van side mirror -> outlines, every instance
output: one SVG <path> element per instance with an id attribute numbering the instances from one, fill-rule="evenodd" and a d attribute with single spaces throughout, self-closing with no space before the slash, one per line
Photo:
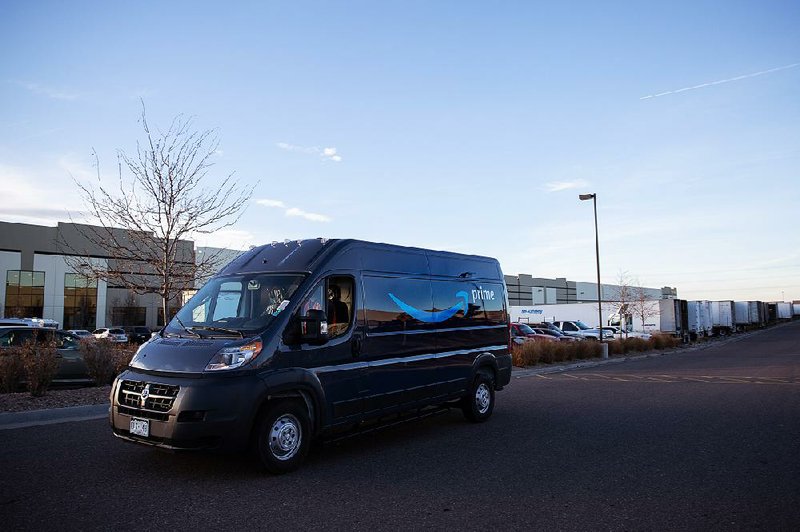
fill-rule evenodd
<path id="1" fill-rule="evenodd" d="M 300 326 L 300 337 L 303 342 L 313 344 L 321 344 L 327 341 L 328 337 L 327 330 L 327 319 L 323 310 L 308 310 L 307 315 L 299 318 Z"/>

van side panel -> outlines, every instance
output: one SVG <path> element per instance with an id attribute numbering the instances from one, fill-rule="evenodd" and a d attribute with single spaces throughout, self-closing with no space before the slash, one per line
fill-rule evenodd
<path id="1" fill-rule="evenodd" d="M 432 280 L 435 307 L 439 308 L 447 304 L 448 300 L 452 300 L 454 294 L 467 294 L 465 313 L 459 312 L 440 324 L 436 338 L 436 351 L 439 357 L 437 361 L 438 368 L 437 383 L 439 394 L 464 393 L 469 385 L 475 359 L 483 353 L 492 352 L 500 355 L 507 354 L 508 340 L 508 327 L 506 319 L 504 285 L 496 281 L 492 282 L 458 280 L 454 281 Z"/>
<path id="2" fill-rule="evenodd" d="M 498 375 L 498 386 L 507 384 L 510 373 L 505 287 L 498 263 L 494 260 L 428 252 L 428 262 L 437 272 L 433 275 L 421 275 L 421 256 L 406 252 L 392 261 L 371 259 L 369 253 L 364 254 L 365 271 L 362 276 L 363 316 L 365 335 L 362 357 L 368 364 L 368 390 L 364 405 L 367 415 L 394 409 L 402 405 L 431 403 L 460 396 L 467 391 L 478 358 L 489 353 L 494 366 L 505 368 L 502 375 Z M 414 271 L 396 273 L 404 268 Z M 382 266 L 389 271 L 375 271 Z"/>
<path id="3" fill-rule="evenodd" d="M 435 333 L 433 325 L 424 321 L 433 304 L 432 300 L 430 280 L 426 278 L 368 275 L 362 277 L 365 309 L 365 322 L 366 332 L 360 358 L 368 363 L 368 390 L 364 405 L 366 413 L 384 410 L 390 407 L 427 399 L 433 395 L 432 387 L 435 383 L 435 360 L 430 359 Z"/>

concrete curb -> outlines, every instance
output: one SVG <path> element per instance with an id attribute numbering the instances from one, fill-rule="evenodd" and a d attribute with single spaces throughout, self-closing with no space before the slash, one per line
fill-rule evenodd
<path id="1" fill-rule="evenodd" d="M 0 431 L 5 430 L 60 423 L 108 418 L 110 403 L 104 404 L 61 408 L 53 409 L 18 412 L 0 413 Z"/>

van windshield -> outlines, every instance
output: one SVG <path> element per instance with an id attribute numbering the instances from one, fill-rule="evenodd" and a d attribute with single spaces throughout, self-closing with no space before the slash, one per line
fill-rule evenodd
<path id="1" fill-rule="evenodd" d="M 301 275 L 271 274 L 249 274 L 244 274 L 213 278 L 196 293 L 169 323 L 165 330 L 166 335 L 202 337 L 244 336 L 257 333 L 266 328 L 272 320 L 287 308 L 293 295 L 305 277 Z"/>

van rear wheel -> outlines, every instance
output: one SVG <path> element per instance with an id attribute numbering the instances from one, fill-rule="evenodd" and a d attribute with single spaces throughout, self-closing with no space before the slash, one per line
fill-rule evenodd
<path id="1" fill-rule="evenodd" d="M 287 473 L 296 469 L 302 464 L 310 446 L 310 420 L 306 409 L 297 402 L 293 401 L 280 401 L 268 407 L 259 420 L 256 436 L 256 454 L 264 468 L 269 472 L 275 474 Z"/>
<path id="2" fill-rule="evenodd" d="M 493 411 L 495 400 L 495 392 L 494 379 L 484 374 L 480 373 L 476 375 L 469 392 L 462 400 L 462 411 L 467 419 L 473 422 L 482 422 L 487 420 L 491 415 Z"/>

